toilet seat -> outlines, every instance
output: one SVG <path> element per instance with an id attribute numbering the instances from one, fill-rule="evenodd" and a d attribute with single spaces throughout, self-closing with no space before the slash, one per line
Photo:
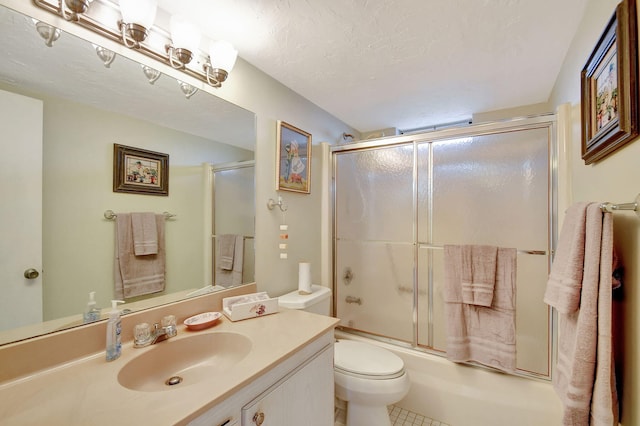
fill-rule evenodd
<path id="1" fill-rule="evenodd" d="M 385 380 L 398 378 L 404 374 L 404 364 L 401 358 L 391 352 L 373 345 L 350 340 L 343 340 L 339 339 L 334 346 L 334 368 L 337 372 L 351 376 L 374 380 Z"/>

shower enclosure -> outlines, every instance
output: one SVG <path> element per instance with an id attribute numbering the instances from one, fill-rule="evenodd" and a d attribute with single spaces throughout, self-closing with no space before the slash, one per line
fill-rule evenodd
<path id="1" fill-rule="evenodd" d="M 550 255 L 555 237 L 555 115 L 546 116 L 355 143 L 331 148 L 333 175 L 333 250 L 334 312 L 344 330 L 421 351 L 444 355 L 446 348 L 446 332 L 443 296 L 443 245 L 448 244 L 480 244 L 517 248 L 516 320 L 517 340 L 517 374 L 545 378 L 551 377 L 551 316 L 549 308 L 542 301 L 550 264 Z"/>
<path id="2" fill-rule="evenodd" d="M 255 164 L 254 160 L 212 166 L 213 208 L 212 250 L 213 260 L 213 283 L 217 285 L 216 268 L 220 259 L 219 252 L 218 236 L 225 234 L 233 234 L 243 236 L 244 244 L 242 274 L 242 282 L 245 283 L 254 281 L 254 266 L 255 262 L 254 247 L 255 205 Z"/>

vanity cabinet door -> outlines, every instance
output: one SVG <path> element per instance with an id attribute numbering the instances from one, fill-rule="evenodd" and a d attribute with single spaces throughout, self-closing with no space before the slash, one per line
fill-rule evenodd
<path id="1" fill-rule="evenodd" d="M 334 422 L 334 387 L 333 364 L 333 345 L 329 345 L 315 356 L 268 389 L 248 404 L 242 408 L 242 426 L 298 426 L 302 425 L 325 426 L 331 426 Z"/>

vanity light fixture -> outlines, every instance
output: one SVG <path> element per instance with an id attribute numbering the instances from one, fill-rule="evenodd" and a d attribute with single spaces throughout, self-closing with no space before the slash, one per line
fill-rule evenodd
<path id="1" fill-rule="evenodd" d="M 206 74 L 207 82 L 214 87 L 221 87 L 221 84 L 226 80 L 236 61 L 238 52 L 229 42 L 222 40 L 217 41 L 211 41 L 209 49 L 209 56 L 208 60 L 203 66 Z"/>
<path id="2" fill-rule="evenodd" d="M 170 20 L 171 44 L 166 45 L 166 50 L 172 67 L 178 69 L 184 68 L 186 64 L 190 63 L 194 56 L 194 52 L 198 52 L 200 41 L 200 33 L 198 28 L 182 16 L 178 15 L 173 15 Z"/>
<path id="3" fill-rule="evenodd" d="M 188 99 L 194 95 L 198 90 L 197 88 L 192 86 L 188 83 L 177 80 L 181 90 L 187 99 Z"/>
<path id="4" fill-rule="evenodd" d="M 90 4 L 93 0 L 60 0 L 60 13 L 63 18 L 69 21 L 78 21 L 78 15 L 86 13 L 88 9 Z"/>
<path id="5" fill-rule="evenodd" d="M 208 51 L 200 49 L 201 35 L 198 29 L 181 16 L 171 17 L 167 14 L 160 17 L 163 22 L 169 21 L 170 31 L 154 24 L 157 13 L 166 13 L 158 10 L 158 0 L 32 0 L 35 5 L 40 8 L 65 19 L 105 38 L 134 49 L 152 59 L 170 66 L 217 89 L 226 81 L 237 59 L 238 51 L 227 41 L 216 41 L 211 43 L 207 40 L 202 40 L 202 44 L 209 45 Z M 49 47 L 60 35 L 60 30 L 43 23 L 38 27 L 38 31 Z M 148 75 L 148 80 L 153 84 L 153 77 Z M 103 59 L 106 67 L 110 63 Z"/>
<path id="6" fill-rule="evenodd" d="M 126 47 L 133 48 L 140 48 L 140 42 L 145 40 L 149 33 L 149 29 L 153 24 L 155 19 L 157 8 L 157 0 L 120 0 L 120 10 L 122 15 L 122 19 L 118 24 L 122 34 L 122 41 Z"/>
<path id="7" fill-rule="evenodd" d="M 142 67 L 143 72 L 149 83 L 153 85 L 160 77 L 161 75 L 160 71 L 154 69 L 150 67 L 145 65 L 141 65 Z"/>
<path id="8" fill-rule="evenodd" d="M 93 44 L 94 47 L 96 51 L 97 55 L 103 63 L 106 68 L 110 68 L 110 66 L 114 61 L 116 57 L 116 53 L 112 51 L 105 48 L 104 47 Z"/>
<path id="9" fill-rule="evenodd" d="M 43 39 L 47 47 L 52 47 L 54 42 L 58 40 L 61 34 L 61 30 L 53 26 L 37 20 L 36 19 L 32 19 L 35 25 L 36 30 Z"/>

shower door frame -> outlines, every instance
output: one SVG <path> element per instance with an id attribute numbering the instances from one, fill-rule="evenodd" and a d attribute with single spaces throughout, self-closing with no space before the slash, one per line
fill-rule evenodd
<path id="1" fill-rule="evenodd" d="M 362 151 L 413 144 L 413 185 L 412 189 L 413 209 L 413 280 L 412 331 L 413 341 L 409 343 L 386 336 L 377 335 L 338 325 L 337 328 L 345 332 L 418 351 L 443 356 L 443 352 L 433 349 L 433 305 L 434 301 L 433 284 L 432 249 L 428 255 L 428 281 L 427 285 L 428 299 L 427 319 L 428 329 L 428 347 L 418 343 L 418 261 L 420 247 L 432 245 L 433 180 L 432 154 L 433 144 L 429 146 L 429 163 L 428 198 L 429 224 L 428 241 L 420 242 L 418 236 L 418 145 L 466 137 L 475 137 L 507 132 L 546 128 L 548 132 L 548 213 L 547 217 L 548 229 L 546 255 L 548 255 L 547 274 L 550 269 L 557 239 L 558 183 L 558 127 L 556 114 L 544 114 L 542 115 L 433 131 L 363 141 L 330 147 L 329 162 L 331 169 L 330 197 L 331 225 L 332 233 L 331 237 L 332 287 L 333 293 L 332 314 L 336 316 L 338 296 L 337 291 L 338 276 L 337 265 L 337 235 L 336 184 L 337 156 L 341 153 Z M 542 374 L 519 369 L 514 375 L 550 381 L 556 355 L 555 320 L 552 309 L 547 308 L 548 326 L 548 352 L 547 356 L 548 374 Z M 472 365 L 484 368 L 476 363 Z"/>

